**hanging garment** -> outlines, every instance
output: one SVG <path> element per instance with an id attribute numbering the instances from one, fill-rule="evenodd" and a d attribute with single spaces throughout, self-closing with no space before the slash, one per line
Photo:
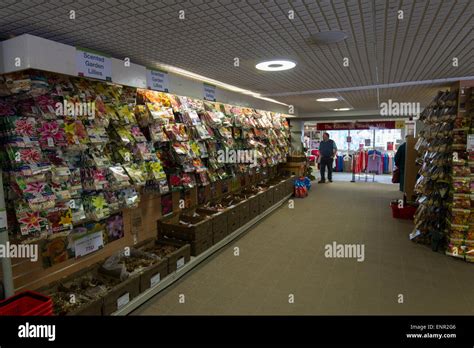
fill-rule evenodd
<path id="1" fill-rule="evenodd" d="M 381 172 L 381 162 L 382 160 L 380 155 L 376 154 L 371 154 L 373 155 L 369 155 L 368 160 L 367 168 L 367 172 L 372 173 L 380 174 Z"/>

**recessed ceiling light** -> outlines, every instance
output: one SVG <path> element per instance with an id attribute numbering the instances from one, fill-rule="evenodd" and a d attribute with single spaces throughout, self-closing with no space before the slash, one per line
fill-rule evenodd
<path id="1" fill-rule="evenodd" d="M 294 68 L 297 64 L 291 61 L 281 60 L 275 60 L 273 61 L 267 61 L 259 63 L 255 66 L 257 70 L 268 71 L 279 71 L 288 70 Z"/>
<path id="2" fill-rule="evenodd" d="M 348 36 L 345 32 L 341 31 L 326 31 L 322 32 L 319 32 L 312 35 L 308 38 L 308 43 L 312 44 L 321 45 L 326 45 L 335 43 L 340 42 L 346 39 Z"/>
<path id="3" fill-rule="evenodd" d="M 345 107 L 344 108 L 340 108 L 332 109 L 335 111 L 347 111 L 351 110 L 351 108 Z"/>
<path id="4" fill-rule="evenodd" d="M 332 102 L 337 101 L 340 99 L 333 97 L 328 97 L 326 98 L 320 98 L 316 99 L 316 101 L 321 102 Z"/>

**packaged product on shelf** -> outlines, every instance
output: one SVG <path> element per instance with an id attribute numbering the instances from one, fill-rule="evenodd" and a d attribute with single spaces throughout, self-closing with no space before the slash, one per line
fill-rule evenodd
<path id="1" fill-rule="evenodd" d="M 130 186 L 129 176 L 127 174 L 125 170 L 122 166 L 112 166 L 107 169 L 107 176 L 108 184 L 107 188 L 115 190 L 121 189 Z"/>
<path id="2" fill-rule="evenodd" d="M 138 126 L 132 126 L 131 129 L 131 133 L 135 141 L 140 143 L 141 142 L 146 142 L 147 140 Z"/>
<path id="3" fill-rule="evenodd" d="M 160 161 L 159 160 L 155 162 L 148 162 L 147 164 L 150 177 L 156 180 L 166 179 L 166 175 L 164 171 L 163 167 Z"/>
<path id="4" fill-rule="evenodd" d="M 92 145 L 102 144 L 106 144 L 109 140 L 109 138 L 105 128 L 100 126 L 94 126 L 96 125 L 92 126 L 88 126 L 86 127 L 87 133 L 88 136 Z"/>
<path id="5" fill-rule="evenodd" d="M 84 197 L 84 204 L 86 211 L 87 218 L 97 221 L 107 218 L 110 214 L 108 205 L 103 194 L 102 193 L 98 193 Z"/>
<path id="6" fill-rule="evenodd" d="M 470 195 L 466 194 L 455 194 L 453 197 L 453 208 L 462 209 L 470 209 L 471 205 L 471 202 Z"/>
<path id="7" fill-rule="evenodd" d="M 43 267 L 47 268 L 65 261 L 74 256 L 69 248 L 68 237 L 68 233 L 57 233 L 49 236 L 41 242 L 41 251 L 43 263 Z"/>
<path id="8" fill-rule="evenodd" d="M 74 198 L 69 201 L 68 204 L 71 209 L 72 216 L 72 220 L 73 224 L 77 224 L 85 220 L 86 216 L 83 203 L 81 198 Z"/>
<path id="9" fill-rule="evenodd" d="M 149 128 L 151 140 L 155 142 L 167 142 L 170 140 L 169 139 L 164 130 L 162 125 L 156 124 L 151 124 Z"/>
<path id="10" fill-rule="evenodd" d="M 117 112 L 118 115 L 121 123 L 126 125 L 131 124 L 136 124 L 137 122 L 134 114 L 127 104 L 118 107 Z"/>
<path id="11" fill-rule="evenodd" d="M 140 197 L 137 191 L 132 187 L 118 191 L 117 196 L 120 202 L 120 207 L 123 208 L 137 208 L 140 201 Z"/>
<path id="12" fill-rule="evenodd" d="M 118 196 L 118 192 L 112 191 L 104 191 L 103 194 L 109 208 L 109 212 L 114 212 L 120 210 L 121 206 L 121 202 Z"/>
<path id="13" fill-rule="evenodd" d="M 122 143 L 122 144 L 127 145 L 135 142 L 135 141 L 130 130 L 130 129 L 127 128 L 123 126 L 116 126 L 115 129 L 115 131 L 118 137 L 119 141 L 123 142 Z"/>
<path id="14" fill-rule="evenodd" d="M 459 177 L 454 177 L 453 180 L 454 193 L 471 193 L 470 180 L 469 178 Z"/>
<path id="15" fill-rule="evenodd" d="M 133 146 L 133 153 L 135 157 L 136 158 L 140 160 L 148 161 L 152 159 L 152 153 L 150 147 L 147 143 L 138 143 Z"/>
<path id="16" fill-rule="evenodd" d="M 47 182 L 26 182 L 24 177 L 16 177 L 14 187 L 23 197 L 33 211 L 38 211 L 51 208 L 55 206 L 56 197 L 50 186 Z"/>
<path id="17" fill-rule="evenodd" d="M 21 235 L 39 235 L 43 233 L 47 233 L 49 230 L 49 226 L 45 210 L 39 211 L 31 211 L 27 205 L 21 202 L 16 204 L 16 216 L 19 226 Z"/>
<path id="18" fill-rule="evenodd" d="M 148 174 L 147 172 L 147 168 L 146 163 L 142 162 L 144 163 L 139 164 L 135 163 L 123 165 L 128 175 L 131 179 L 134 184 L 140 186 L 144 186 L 146 183 Z"/>
<path id="19" fill-rule="evenodd" d="M 459 225 L 469 225 L 469 221 L 470 211 L 469 209 L 452 209 L 451 216 L 452 214 L 452 218 L 451 220 L 452 224 Z"/>
<path id="20" fill-rule="evenodd" d="M 47 213 L 47 217 L 50 227 L 50 232 L 55 233 L 65 231 L 72 229 L 73 225 L 72 214 L 71 209 L 67 203 L 58 203 L 54 208 L 50 209 Z"/>
<path id="21" fill-rule="evenodd" d="M 105 224 L 109 242 L 120 239 L 120 238 L 124 237 L 124 228 L 123 217 L 121 213 L 110 216 L 106 221 Z"/>

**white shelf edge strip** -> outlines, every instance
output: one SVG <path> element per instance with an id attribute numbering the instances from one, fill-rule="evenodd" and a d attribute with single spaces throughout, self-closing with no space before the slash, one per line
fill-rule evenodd
<path id="1" fill-rule="evenodd" d="M 127 315 L 166 288 L 171 285 L 206 259 L 213 254 L 234 240 L 245 232 L 251 227 L 257 223 L 269 214 L 281 206 L 286 200 L 292 196 L 291 193 L 284 198 L 256 217 L 248 222 L 226 237 L 202 253 L 195 257 L 192 257 L 189 262 L 175 272 L 167 276 L 161 281 L 159 283 L 143 292 L 136 297 L 123 307 L 111 314 L 113 316 Z"/>

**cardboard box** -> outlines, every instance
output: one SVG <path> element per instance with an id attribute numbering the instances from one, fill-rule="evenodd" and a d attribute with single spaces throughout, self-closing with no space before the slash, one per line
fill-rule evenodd
<path id="1" fill-rule="evenodd" d="M 259 213 L 260 214 L 267 210 L 269 207 L 269 191 L 267 190 L 258 195 Z"/>
<path id="2" fill-rule="evenodd" d="M 183 266 L 190 261 L 191 251 L 190 244 L 183 241 L 166 238 L 161 238 L 156 241 L 156 244 L 165 245 L 169 245 L 179 248 L 175 251 L 167 255 L 168 259 L 168 274 L 170 274 Z"/>
<path id="3" fill-rule="evenodd" d="M 260 193 L 248 199 L 249 205 L 249 221 L 253 219 L 258 216 L 260 212 L 259 197 L 262 194 Z"/>
<path id="4" fill-rule="evenodd" d="M 127 279 L 114 287 L 105 295 L 103 305 L 103 315 L 109 315 L 126 305 L 140 293 L 140 276 L 136 275 Z"/>
<path id="5" fill-rule="evenodd" d="M 227 224 L 227 234 L 230 234 L 236 230 L 240 227 L 240 211 L 237 207 L 237 205 L 231 208 L 230 207 L 228 211 Z"/>
<path id="6" fill-rule="evenodd" d="M 158 221 L 158 233 L 159 237 L 166 237 L 190 242 L 192 241 L 196 241 L 212 239 L 212 226 L 211 217 L 206 215 L 201 219 L 194 218 L 189 216 L 181 215 L 175 215 L 167 219 Z M 189 223 L 189 225 L 180 224 L 179 220 Z"/>
<path id="7" fill-rule="evenodd" d="M 207 239 L 198 241 L 194 241 L 190 242 L 190 250 L 191 256 L 196 256 L 209 249 L 213 244 L 213 237 L 211 234 Z"/>
<path id="8" fill-rule="evenodd" d="M 168 256 L 157 263 L 145 269 L 140 275 L 140 292 L 143 292 L 148 289 L 157 284 L 164 278 L 168 275 Z"/>
<path id="9" fill-rule="evenodd" d="M 249 200 L 246 200 L 242 202 L 237 206 L 237 209 L 239 209 L 240 218 L 239 221 L 239 227 L 243 226 L 244 225 L 248 222 L 250 221 L 250 205 Z"/>

